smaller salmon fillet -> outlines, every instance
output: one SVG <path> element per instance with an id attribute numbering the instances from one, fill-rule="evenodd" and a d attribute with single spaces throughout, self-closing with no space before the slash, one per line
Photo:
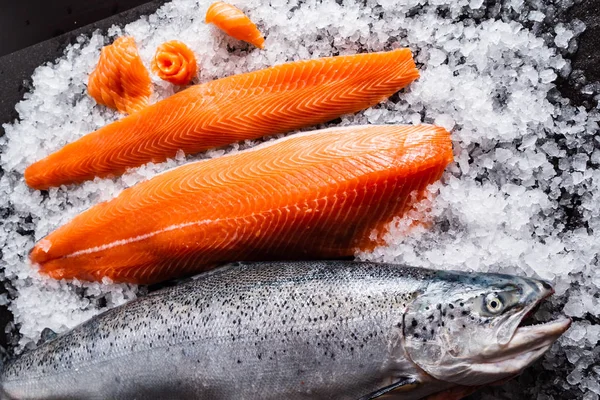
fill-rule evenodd
<path id="1" fill-rule="evenodd" d="M 330 57 L 292 62 L 191 86 L 134 114 L 109 124 L 87 135 L 29 166 L 23 175 L 30 188 L 41 189 L 124 173 L 127 169 L 151 162 L 161 162 L 176 155 L 179 150 L 192 154 L 244 140 L 287 132 L 332 120 L 344 114 L 353 113 L 379 103 L 419 77 L 410 49 L 397 49 L 393 51 Z"/>
<path id="2" fill-rule="evenodd" d="M 139 55 L 134 39 L 130 37 L 119 37 L 112 45 L 106 46 L 102 49 L 98 64 L 94 71 L 90 74 L 88 82 L 88 92 L 97 102 L 124 113 L 129 114 L 139 111 L 147 106 L 152 92 L 152 86 L 150 77 Z"/>
<path id="3" fill-rule="evenodd" d="M 188 85 L 197 73 L 197 63 L 196 58 L 192 50 L 185 44 L 179 41 L 173 40 L 161 44 L 158 48 L 152 63 L 152 69 L 154 73 L 164 80 L 177 85 Z"/>
<path id="4" fill-rule="evenodd" d="M 213 23 L 219 28 L 229 35 L 239 40 L 248 42 L 261 49 L 264 47 L 264 38 L 262 34 L 255 25 L 241 10 L 234 6 L 223 2 L 214 2 L 209 8 L 206 15 L 205 23 Z"/>

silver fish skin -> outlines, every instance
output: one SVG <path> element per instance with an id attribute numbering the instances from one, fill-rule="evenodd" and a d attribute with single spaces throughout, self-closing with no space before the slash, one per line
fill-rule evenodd
<path id="1" fill-rule="evenodd" d="M 545 282 L 505 275 L 444 272 L 387 264 L 337 261 L 318 262 L 236 263 L 201 275 L 189 282 L 155 292 L 103 313 L 8 363 L 0 374 L 1 398 L 10 399 L 348 399 L 372 398 L 372 394 L 399 381 L 408 383 L 391 392 L 397 399 L 418 399 L 462 385 L 482 385 L 515 375 L 542 355 L 568 327 L 568 319 L 534 327 L 519 327 L 521 319 L 553 291 Z"/>

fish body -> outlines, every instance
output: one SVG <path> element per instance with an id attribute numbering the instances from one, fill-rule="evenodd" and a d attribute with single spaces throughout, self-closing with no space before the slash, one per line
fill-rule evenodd
<path id="1" fill-rule="evenodd" d="M 418 399 L 466 384 L 480 386 L 516 374 L 540 356 L 569 325 L 568 319 L 531 327 L 519 327 L 520 320 L 552 290 L 547 284 L 531 279 L 503 275 L 442 272 L 390 264 L 322 261 L 312 262 L 234 264 L 206 273 L 187 283 L 161 290 L 104 313 L 9 363 L 0 374 L 1 390 L 5 398 L 32 399 L 136 399 L 150 398 L 173 399 L 370 399 L 387 388 L 399 399 Z M 519 293 L 494 318 L 481 311 L 490 294 L 501 297 L 506 293 Z M 486 345 L 481 345 L 473 333 L 483 337 Z M 504 331 L 509 333 L 509 340 L 502 344 Z M 465 350 L 461 344 L 470 342 L 471 346 Z"/>
<path id="2" fill-rule="evenodd" d="M 196 76 L 198 68 L 195 55 L 191 49 L 181 41 L 173 40 L 161 44 L 158 48 L 152 63 L 152 71 L 162 79 L 177 85 L 187 85 Z"/>
<path id="3" fill-rule="evenodd" d="M 442 128 L 429 125 L 410 126 L 398 125 L 364 125 L 329 129 L 293 135 L 235 154 L 185 165 L 166 172 L 126 190 L 113 200 L 93 207 L 39 241 L 30 254 L 32 262 L 40 265 L 40 271 L 57 279 L 101 280 L 105 277 L 121 282 L 151 283 L 199 272 L 225 262 L 245 260 L 266 260 L 352 257 L 357 250 L 368 250 L 380 243 L 386 227 L 393 218 L 406 212 L 429 184 L 439 179 L 448 163 L 452 162 L 452 145 L 449 133 Z"/>
<path id="4" fill-rule="evenodd" d="M 88 81 L 88 93 L 95 99 L 97 103 L 102 104 L 126 114 L 131 114 L 147 107 L 152 90 L 152 85 L 150 77 L 139 55 L 134 38 L 130 37 L 118 37 L 111 45 L 105 46 L 102 50 L 97 66 L 90 75 Z"/>
<path id="5" fill-rule="evenodd" d="M 124 173 L 129 168 L 139 166 L 149 162 L 161 162 L 176 155 L 179 150 L 191 154 L 243 140 L 286 132 L 335 119 L 341 115 L 358 111 L 380 102 L 417 78 L 418 74 L 411 53 L 408 49 L 399 49 L 395 51 L 332 57 L 288 63 L 257 71 L 233 76 L 193 86 L 83 137 L 28 167 L 25 172 L 25 179 L 30 188 L 41 189 Z"/>
<path id="6" fill-rule="evenodd" d="M 214 3 L 208 8 L 205 20 L 206 23 L 212 23 L 227 34 L 239 40 L 245 41 L 261 49 L 264 49 L 264 37 L 255 24 L 241 10 L 234 6 L 224 2 L 219 1 Z"/>

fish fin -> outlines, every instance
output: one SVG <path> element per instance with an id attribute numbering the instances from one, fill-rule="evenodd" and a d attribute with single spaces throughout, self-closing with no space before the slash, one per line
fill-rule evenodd
<path id="1" fill-rule="evenodd" d="M 413 378 L 402 377 L 398 380 L 390 385 L 377 390 L 371 393 L 361 397 L 359 400 L 372 400 L 391 393 L 393 391 L 402 390 L 400 391 L 408 390 L 413 388 L 417 385 L 417 381 Z"/>
<path id="2" fill-rule="evenodd" d="M 40 336 L 40 340 L 38 344 L 41 344 L 49 341 L 52 340 L 58 336 L 56 332 L 55 333 L 52 329 L 45 327 L 42 331 Z"/>

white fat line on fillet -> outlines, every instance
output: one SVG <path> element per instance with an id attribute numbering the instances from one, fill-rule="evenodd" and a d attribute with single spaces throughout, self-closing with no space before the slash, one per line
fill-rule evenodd
<path id="1" fill-rule="evenodd" d="M 229 218 L 222 218 L 189 222 L 169 226 L 165 228 L 145 234 L 129 239 L 122 239 L 103 245 L 77 251 L 62 257 L 66 258 L 70 258 L 98 252 L 144 240 L 163 233 L 192 226 L 197 226 L 205 224 L 230 220 L 244 219 L 251 218 L 255 218 L 259 215 L 269 214 L 279 210 L 286 209 L 289 211 L 295 208 L 299 212 L 303 211 L 312 213 L 313 208 L 307 207 L 301 207 L 302 205 L 307 206 L 307 202 L 299 202 L 282 207 L 266 210 L 260 213 L 254 213 L 244 216 Z M 340 196 L 342 198 L 345 192 L 331 196 L 325 196 L 315 199 L 309 201 L 312 203 L 318 203 L 322 201 L 328 202 L 332 196 L 335 204 Z M 412 196 L 414 189 L 405 197 L 404 202 L 413 201 Z M 50 249 L 52 245 L 49 243 L 42 249 L 47 253 Z M 40 241 L 40 245 L 46 240 L 46 238 Z M 233 239 L 237 238 L 237 231 Z M 422 185 L 422 178 L 419 184 Z M 404 217 L 404 215 L 399 216 Z"/>
<path id="2" fill-rule="evenodd" d="M 288 211 L 294 208 L 297 210 L 303 210 L 302 203 L 299 202 L 278 208 L 274 208 L 266 210 L 260 213 L 253 213 L 246 216 L 242 216 L 227 218 L 208 219 L 171 225 L 162 229 L 158 230 L 132 238 L 119 240 L 99 246 L 81 250 L 66 255 L 61 258 L 70 258 L 94 253 L 144 240 L 163 233 L 192 226 L 198 226 L 204 224 L 256 217 L 256 215 L 273 213 L 278 210 L 287 209 Z M 53 245 L 48 239 L 42 239 L 38 244 L 46 254 Z M 311 200 L 313 202 L 328 201 L 330 197 L 335 196 L 327 195 L 320 198 Z M 335 197 L 339 196 L 343 196 L 344 193 L 336 193 Z M 305 211 L 313 209 L 307 208 Z"/>
<path id="3" fill-rule="evenodd" d="M 261 214 L 267 214 L 272 213 L 278 210 L 285 209 L 289 210 L 295 207 L 298 211 L 303 209 L 299 205 L 304 204 L 299 202 L 278 208 L 269 209 L 259 213 L 253 213 L 248 215 L 228 218 L 207 219 L 203 220 L 171 225 L 162 229 L 158 230 L 129 239 L 123 239 L 99 246 L 77 251 L 64 256 L 62 258 L 70 258 L 102 251 L 144 240 L 163 233 L 191 226 L 198 226 L 204 224 L 233 220 L 251 218 Z M 53 244 L 47 239 L 42 239 L 39 243 L 39 245 L 46 254 L 49 251 Z M 310 201 L 318 202 L 327 199 L 332 196 L 325 196 Z"/>
<path id="4" fill-rule="evenodd" d="M 151 237 L 167 232 L 196 225 L 222 221 L 224 219 L 213 219 L 209 220 L 196 221 L 168 226 L 168 227 L 132 238 L 119 240 L 103 245 L 87 249 L 77 251 L 73 253 L 63 256 L 66 258 L 76 257 L 82 255 L 89 254 L 106 250 L 116 247 L 136 242 L 142 241 Z M 51 245 L 48 248 L 49 251 Z"/>

